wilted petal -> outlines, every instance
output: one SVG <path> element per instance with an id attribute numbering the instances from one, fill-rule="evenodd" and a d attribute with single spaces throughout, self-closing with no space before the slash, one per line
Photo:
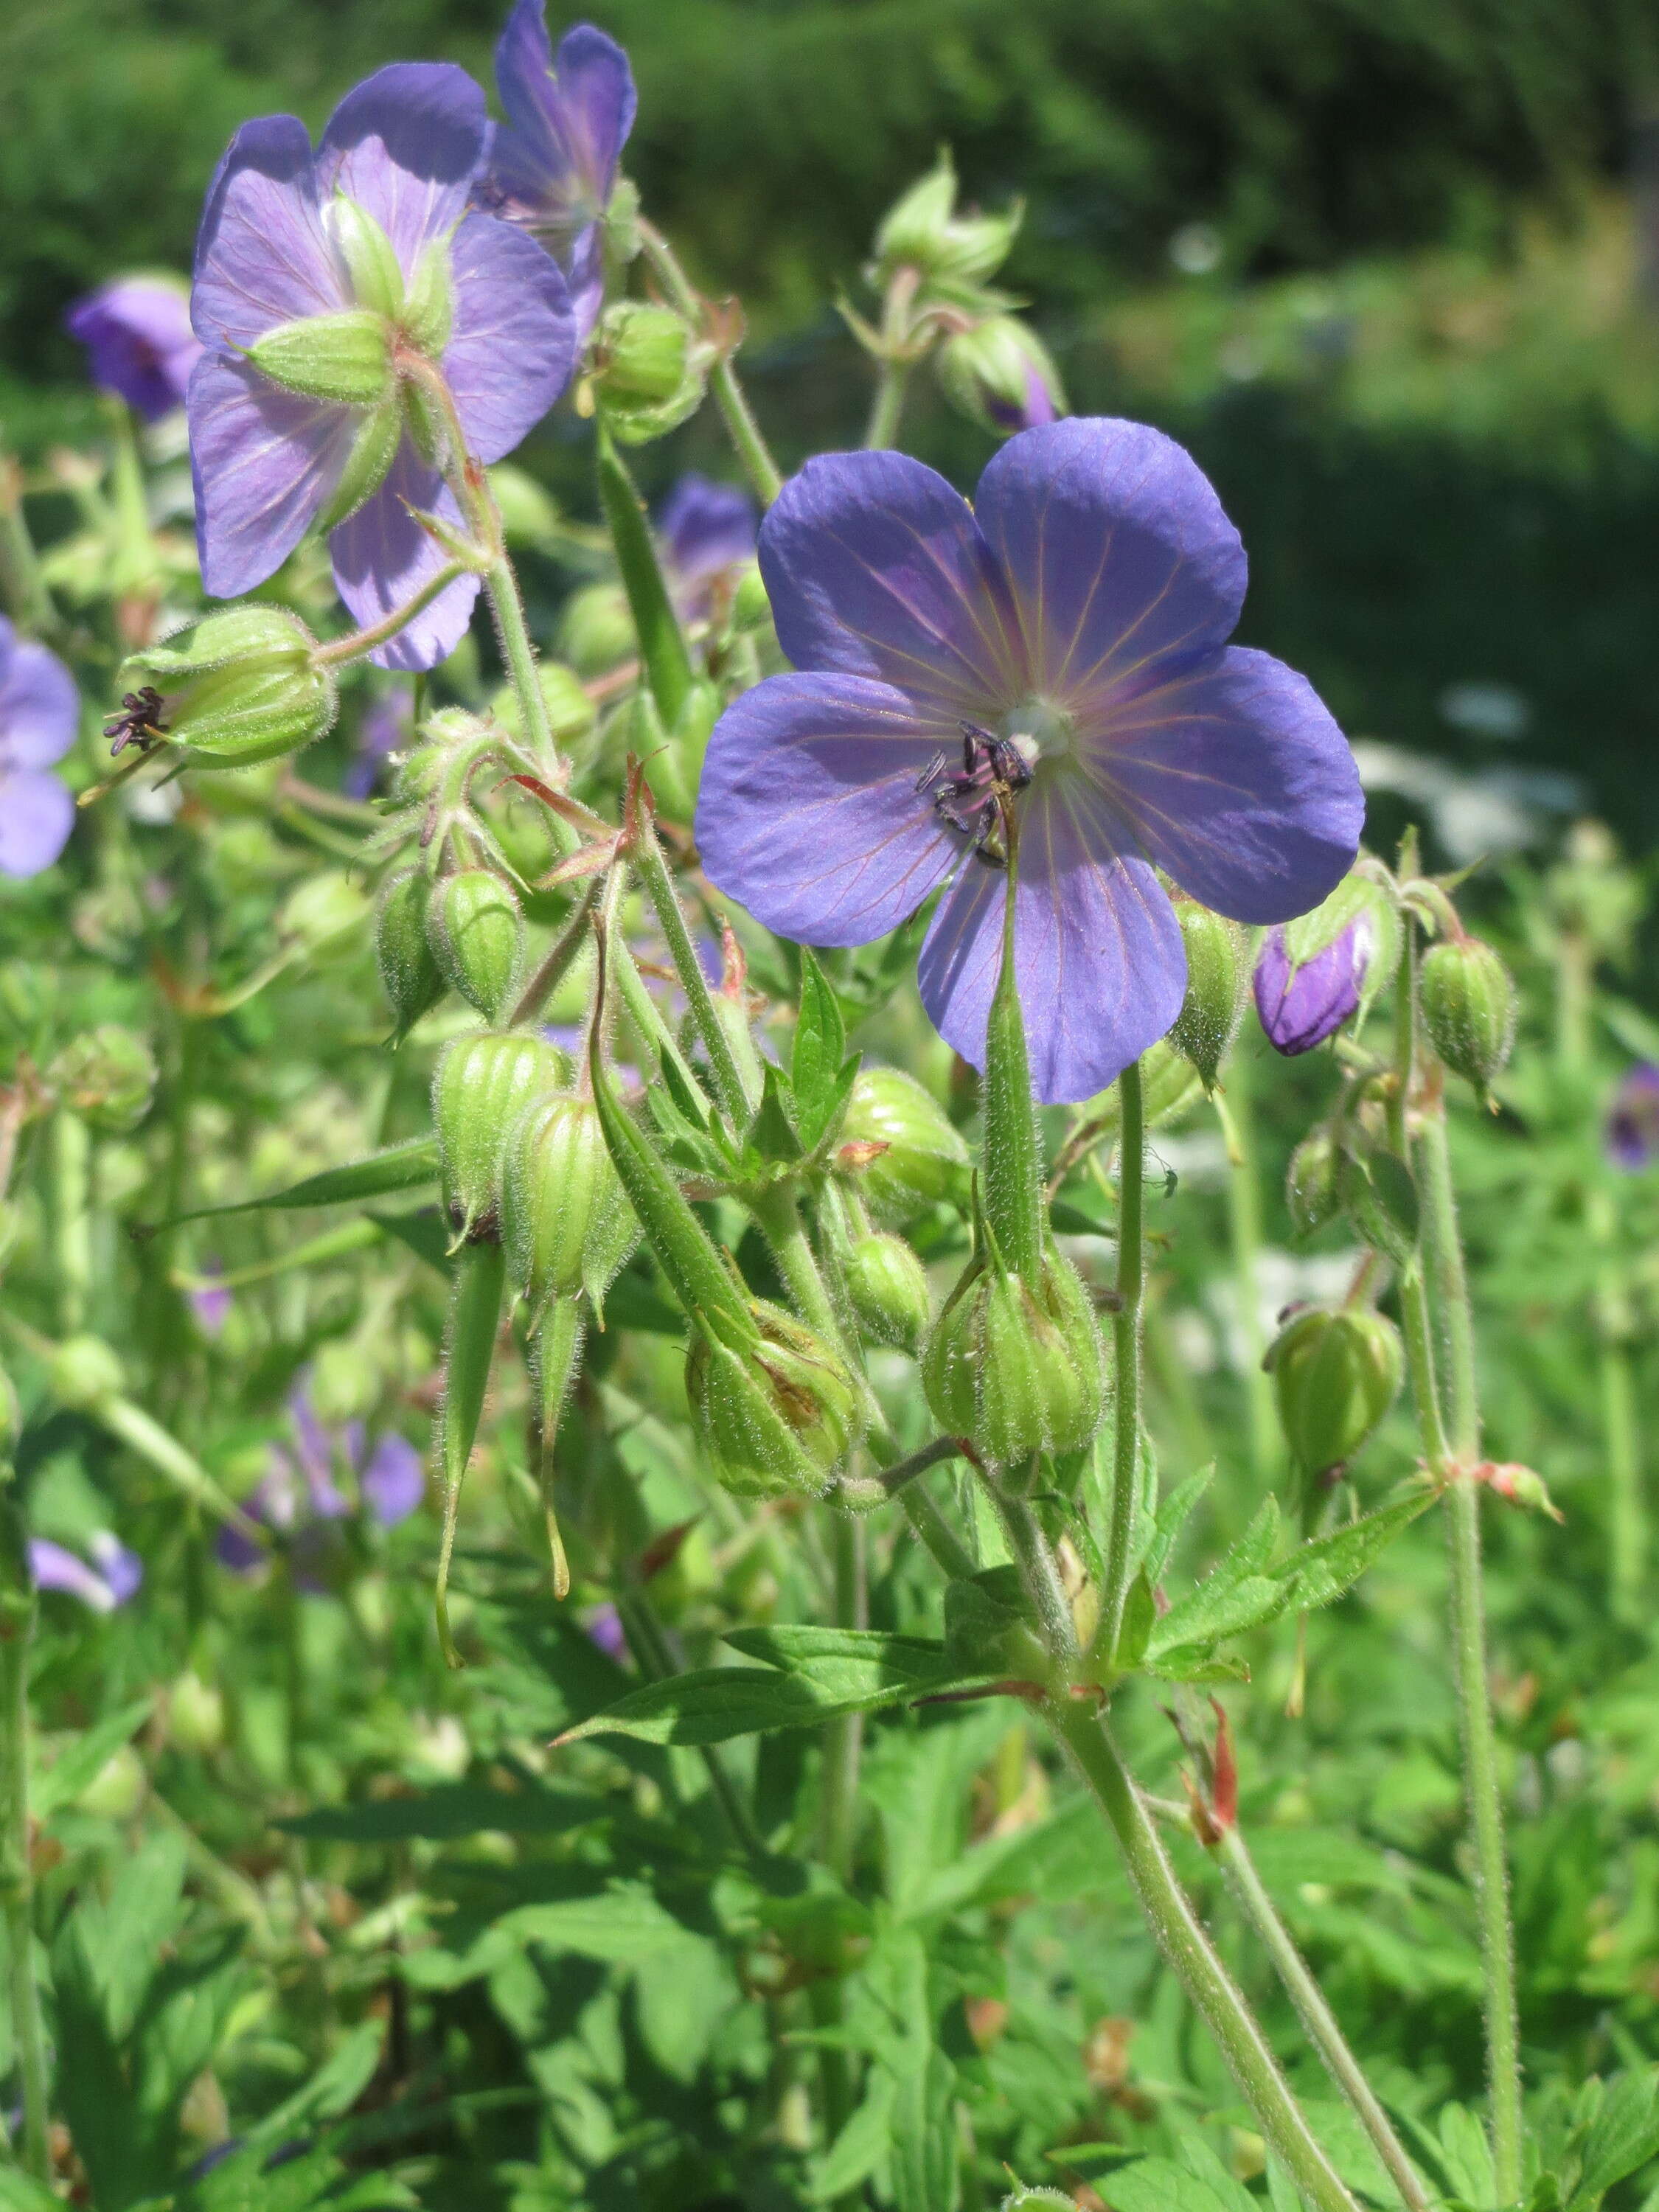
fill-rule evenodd
<path id="1" fill-rule="evenodd" d="M 787 483 L 761 526 L 759 557 L 781 646 L 796 667 L 865 678 L 896 687 L 942 708 L 950 717 L 981 720 L 994 702 L 1012 705 L 1028 689 L 994 568 L 967 504 L 944 478 L 919 462 L 894 453 L 860 453 L 816 457 Z"/>
<path id="2" fill-rule="evenodd" d="M 426 1483 L 422 1455 L 406 1438 L 394 1432 L 380 1438 L 359 1481 L 362 1495 L 375 1519 L 385 1528 L 394 1527 L 414 1513 L 424 1500 Z"/>
<path id="3" fill-rule="evenodd" d="M 68 669 L 46 647 L 32 640 L 17 640 L 11 624 L 0 616 L 0 768 L 42 769 L 59 760 L 74 743 L 79 716 L 78 693 Z"/>
<path id="4" fill-rule="evenodd" d="M 1073 1102 L 1093 1096 L 1166 1032 L 1180 1012 L 1187 971 L 1181 931 L 1170 901 L 1145 860 L 1123 855 L 1123 831 L 1086 786 L 1071 776 L 1042 784 L 1023 816 L 1016 922 L 1016 964 L 1035 1093 L 1042 1103 Z M 942 1036 L 971 1064 L 983 1066 L 989 1010 L 1000 973 L 1006 875 L 969 858 L 935 914 L 918 966 L 922 1002 Z"/>
<path id="5" fill-rule="evenodd" d="M 945 875 L 963 848 L 916 788 L 918 779 L 941 749 L 959 756 L 961 738 L 949 717 L 928 716 L 902 693 L 875 682 L 839 674 L 773 677 L 740 696 L 726 710 L 711 737 L 702 772 L 696 821 L 696 836 L 707 872 L 718 888 L 777 933 L 811 945 L 848 945 L 871 941 L 905 920 Z"/>
<path id="6" fill-rule="evenodd" d="M 344 279 L 323 230 L 309 135 L 297 118 L 276 115 L 250 122 L 238 130 L 211 182 L 198 240 L 191 307 L 196 333 L 209 345 L 246 349 L 275 325 L 290 319 L 338 311 L 350 304 Z"/>
<path id="7" fill-rule="evenodd" d="M 198 536 L 204 588 L 212 598 L 238 597 L 270 576 L 291 553 L 339 480 L 360 423 L 352 410 L 293 395 L 269 382 L 246 364 L 208 356 L 199 362 L 191 379 L 188 404 Z"/>
<path id="8" fill-rule="evenodd" d="M 1248 569 L 1242 544 L 1206 477 L 1182 447 L 1150 426 L 1110 418 L 1073 418 L 1027 430 L 1011 439 L 984 470 L 975 500 L 977 521 L 1006 579 L 1030 662 L 1033 690 L 1070 704 L 1121 684 L 1154 659 L 1218 647 L 1232 634 L 1243 604 Z"/>
<path id="9" fill-rule="evenodd" d="M 425 467 L 406 438 L 380 490 L 330 535 L 329 544 L 338 592 L 359 623 L 367 627 L 407 602 L 421 584 L 447 562 L 448 556 L 414 518 L 413 510 L 434 513 L 459 529 L 462 519 L 453 496 L 435 472 Z M 465 574 L 445 588 L 392 642 L 369 656 L 380 666 L 411 671 L 428 670 L 449 655 L 466 629 L 479 586 L 477 576 Z"/>
<path id="10" fill-rule="evenodd" d="M 487 123 L 483 91 L 466 72 L 451 64 L 393 64 L 382 68 L 346 95 L 331 117 L 317 155 L 319 187 L 325 195 L 338 191 L 374 218 L 387 234 L 406 276 L 411 274 L 425 244 L 453 229 L 462 216 L 486 142 Z"/>
<path id="11" fill-rule="evenodd" d="M 1281 922 L 1313 908 L 1332 890 L 1353 863 L 1364 817 L 1364 801 L 1352 757 L 1339 728 L 1306 679 L 1269 654 L 1231 647 L 1201 668 L 1171 673 L 1112 708 L 1081 750 L 1083 763 L 1148 854 L 1183 890 L 1218 911 L 1247 923 Z"/>
<path id="12" fill-rule="evenodd" d="M 19 878 L 32 877 L 54 864 L 64 848 L 74 824 L 75 803 L 67 788 L 48 772 L 23 769 L 10 770 L 0 765 L 0 873 Z"/>
<path id="13" fill-rule="evenodd" d="M 470 451 L 488 464 L 506 456 L 551 408 L 567 383 L 575 356 L 577 336 L 569 294 L 559 268 L 527 234 L 495 218 L 475 212 L 464 217 L 451 249 L 456 302 L 454 332 L 441 362 L 466 432 Z"/>

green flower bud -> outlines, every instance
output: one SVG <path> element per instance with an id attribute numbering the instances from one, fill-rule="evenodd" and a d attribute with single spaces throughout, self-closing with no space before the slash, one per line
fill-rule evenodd
<path id="1" fill-rule="evenodd" d="M 395 1018 L 394 1043 L 401 1043 L 415 1024 L 442 998 L 447 986 L 427 935 L 426 919 L 428 890 L 421 870 L 410 868 L 391 876 L 381 891 L 377 920 L 376 951 L 382 981 Z"/>
<path id="2" fill-rule="evenodd" d="M 1182 900 L 1176 905 L 1187 957 L 1188 987 L 1182 1010 L 1169 1034 L 1169 1044 L 1196 1069 L 1206 1091 L 1213 1089 L 1220 1066 L 1236 1036 L 1243 1009 L 1250 963 L 1249 945 L 1240 925 L 1191 901 Z"/>
<path id="3" fill-rule="evenodd" d="M 221 1749 L 227 1739 L 225 1703 L 221 1691 L 191 1669 L 175 1680 L 167 1695 L 167 1732 L 172 1746 L 189 1754 L 205 1756 Z"/>
<path id="4" fill-rule="evenodd" d="M 121 1363 L 113 1350 L 100 1339 L 86 1334 L 68 1339 L 53 1352 L 48 1368 L 49 1388 L 60 1404 L 76 1410 L 91 1411 L 121 1395 L 125 1379 Z"/>
<path id="5" fill-rule="evenodd" d="M 428 939 L 446 981 L 491 1023 L 510 1006 L 519 980 L 523 951 L 524 924 L 517 897 L 508 884 L 488 869 L 465 869 L 441 880 L 432 891 L 428 908 Z"/>
<path id="6" fill-rule="evenodd" d="M 951 1294 L 921 1358 L 922 1381 L 928 1405 L 948 1432 L 967 1437 L 986 1458 L 1000 1465 L 1017 1464 L 1038 1451 L 1075 1451 L 1089 1442 L 1100 1419 L 1104 1389 L 1100 1340 L 1086 1291 L 1075 1271 L 1050 1243 L 1039 1284 L 1030 1287 L 982 1253 L 971 1261 Z"/>
<path id="7" fill-rule="evenodd" d="M 939 383 L 951 404 L 987 430 L 1001 436 L 1053 421 L 1066 406 L 1057 369 L 1040 338 L 1018 317 L 997 313 L 947 338 L 934 357 Z"/>
<path id="8" fill-rule="evenodd" d="M 625 592 L 618 584 L 599 583 L 586 586 L 573 593 L 565 606 L 559 630 L 560 650 L 579 673 L 589 676 L 605 673 L 635 652 L 636 639 Z"/>
<path id="9" fill-rule="evenodd" d="M 882 1218 L 901 1224 L 939 1200 L 964 1204 L 969 1187 L 969 1153 L 964 1140 L 929 1092 L 908 1075 L 893 1068 L 863 1067 L 856 1079 L 842 1128 L 838 1164 L 860 1194 Z"/>
<path id="10" fill-rule="evenodd" d="M 57 1055 L 47 1072 L 47 1080 L 63 1102 L 101 1132 L 121 1135 L 136 1127 L 147 1114 L 158 1076 L 154 1057 L 144 1040 L 119 1025 L 107 1023 L 78 1036 Z"/>
<path id="11" fill-rule="evenodd" d="M 760 631 L 770 623 L 772 617 L 769 599 L 758 564 L 749 565 L 741 572 L 733 592 L 731 620 L 733 630 L 746 633 Z"/>
<path id="12" fill-rule="evenodd" d="M 380 1394 L 380 1378 L 376 1365 L 362 1341 L 343 1337 L 332 1339 L 318 1347 L 311 1362 L 308 1388 L 309 1401 L 319 1421 L 331 1427 L 368 1417 L 374 1407 Z"/>
<path id="13" fill-rule="evenodd" d="M 1399 1334 L 1389 1321 L 1373 1310 L 1342 1310 L 1335 1312 L 1309 1310 L 1295 1315 L 1281 1330 L 1265 1358 L 1273 1376 L 1282 1426 L 1297 1471 L 1308 1484 L 1346 1464 L 1358 1453 L 1389 1412 L 1401 1385 L 1404 1358 Z"/>
<path id="14" fill-rule="evenodd" d="M 926 1273 L 915 1252 L 898 1237 L 882 1231 L 854 1237 L 842 1261 L 849 1298 L 862 1333 L 874 1342 L 895 1346 L 915 1355 L 927 1329 L 931 1316 L 931 1301 Z"/>
<path id="15" fill-rule="evenodd" d="M 501 518 L 504 534 L 509 547 L 544 548 L 555 537 L 560 526 L 557 504 L 542 484 L 525 471 L 510 464 L 498 464 L 487 471 L 489 485 Z"/>
<path id="16" fill-rule="evenodd" d="M 687 419 L 702 400 L 710 349 L 696 337 L 684 318 L 671 308 L 643 301 L 623 300 L 605 310 L 595 339 L 590 376 L 596 401 L 612 434 L 627 444 L 641 443 L 663 435 Z"/>
<path id="17" fill-rule="evenodd" d="M 190 748 L 195 766 L 244 767 L 292 752 L 327 733 L 337 714 L 337 695 L 331 670 L 313 659 L 316 641 L 297 617 L 278 607 L 248 605 L 207 617 L 181 638 L 147 648 L 125 661 L 116 680 L 132 702 L 149 691 L 155 701 L 147 727 Z"/>
<path id="18" fill-rule="evenodd" d="M 280 936 L 301 946 L 313 963 L 353 952 L 372 913 L 370 897 L 355 877 L 342 870 L 325 871 L 305 880 L 291 892 L 277 911 L 276 922 Z"/>
<path id="19" fill-rule="evenodd" d="M 1307 1237 L 1338 1214 L 1341 1206 L 1341 1149 L 1329 1129 L 1319 1127 L 1295 1148 L 1289 1163 L 1285 1187 L 1286 1207 L 1297 1234 Z"/>
<path id="20" fill-rule="evenodd" d="M 483 1033 L 457 1038 L 443 1051 L 434 1073 L 433 1099 L 447 1205 L 465 1234 L 495 1214 L 500 1202 L 504 1153 L 515 1121 L 533 1100 L 565 1085 L 566 1066 L 556 1049 L 535 1035 Z"/>
<path id="21" fill-rule="evenodd" d="M 758 1343 L 738 1352 L 702 1327 L 695 1328 L 688 1350 L 684 1379 L 696 1437 L 719 1481 L 738 1496 L 762 1497 L 819 1493 L 863 1434 L 866 1401 L 857 1380 L 842 1359 L 803 1324 L 765 1301 L 750 1300 L 747 1310 L 760 1333 Z"/>
<path id="22" fill-rule="evenodd" d="M 147 1778 L 143 1763 L 132 1746 L 127 1743 L 113 1753 L 74 1801 L 77 1810 L 118 1823 L 131 1820 L 143 1806 L 147 1791 Z"/>
<path id="23" fill-rule="evenodd" d="M 908 190 L 891 208 L 878 229 L 875 243 L 875 280 L 883 285 L 899 267 L 909 266 L 955 286 L 981 284 L 995 272 L 1007 256 L 1024 216 L 1019 203 L 1001 216 L 958 215 L 956 210 L 957 182 L 951 155 L 943 149 L 933 170 Z"/>
<path id="24" fill-rule="evenodd" d="M 532 1308 L 538 1311 L 551 1299 L 586 1294 L 599 1314 L 606 1291 L 637 1240 L 640 1228 L 606 1146 L 597 1109 L 590 1097 L 556 1097 L 532 1106 L 520 1118 L 509 1137 L 504 1158 L 501 1218 L 510 1264 Z"/>
<path id="25" fill-rule="evenodd" d="M 391 327 L 385 315 L 364 307 L 291 320 L 266 332 L 248 349 L 248 358 L 261 374 L 285 389 L 301 396 L 338 404 L 373 406 L 386 398 L 392 390 Z"/>
<path id="26" fill-rule="evenodd" d="M 357 307 L 374 314 L 396 319 L 404 307 L 404 284 L 401 267 L 395 249 L 378 221 L 356 203 L 337 191 L 323 210 L 323 225 L 344 264 Z"/>
<path id="27" fill-rule="evenodd" d="M 546 708 L 555 744 L 567 750 L 592 734 L 599 710 L 574 670 L 557 660 L 542 659 L 537 665 L 537 679 Z M 489 702 L 490 714 L 514 738 L 524 739 L 522 712 L 516 691 L 508 684 L 497 692 Z"/>
<path id="28" fill-rule="evenodd" d="M 1419 1002 L 1425 1030 L 1435 1051 L 1448 1067 L 1470 1083 L 1482 1097 L 1509 1058 L 1514 1040 L 1517 1007 L 1516 988 L 1504 964 L 1491 946 L 1471 937 L 1436 945 L 1425 954 L 1419 973 Z"/>

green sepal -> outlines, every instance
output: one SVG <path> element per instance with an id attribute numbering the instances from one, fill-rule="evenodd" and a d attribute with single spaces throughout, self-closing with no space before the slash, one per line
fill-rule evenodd
<path id="1" fill-rule="evenodd" d="M 441 238 L 429 243 L 422 254 L 408 289 L 398 322 L 410 343 L 431 362 L 438 362 L 448 343 L 453 329 L 455 302 L 453 271 L 448 240 Z"/>
<path id="2" fill-rule="evenodd" d="M 403 419 L 395 395 L 390 395 L 371 412 L 357 432 L 337 485 L 319 515 L 317 527 L 325 534 L 360 509 L 382 485 L 395 458 L 402 433 Z"/>
<path id="3" fill-rule="evenodd" d="M 248 349 L 248 357 L 261 374 L 285 389 L 305 397 L 345 404 L 375 405 L 389 395 L 392 386 L 390 328 L 384 315 L 358 308 L 295 319 L 268 331 Z"/>
<path id="4" fill-rule="evenodd" d="M 1012 855 L 1008 872 L 1001 967 L 988 1020 L 984 1078 L 984 1134 L 982 1197 L 986 1220 L 1007 1268 L 1030 1284 L 1038 1279 L 1043 1258 L 1044 1222 L 1042 1155 L 1016 973 L 1014 939 L 1015 866 Z"/>
<path id="5" fill-rule="evenodd" d="M 674 728 L 695 679 L 690 655 L 661 575 L 645 513 L 631 477 L 603 424 L 597 437 L 597 469 L 599 494 L 629 602 L 648 686 L 664 725 Z"/>
<path id="6" fill-rule="evenodd" d="M 389 237 L 375 218 L 343 193 L 337 192 L 324 210 L 324 225 L 344 264 L 356 307 L 389 319 L 397 319 L 404 305 L 404 289 L 401 266 Z"/>

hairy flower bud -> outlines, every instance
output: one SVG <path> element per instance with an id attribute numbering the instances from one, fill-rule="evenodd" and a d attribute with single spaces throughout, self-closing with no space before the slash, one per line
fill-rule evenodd
<path id="1" fill-rule="evenodd" d="M 590 1097 L 556 1097 L 532 1105 L 520 1117 L 508 1139 L 504 1158 L 501 1200 L 502 1231 L 514 1275 L 536 1311 L 552 1299 L 586 1294 L 597 1312 L 602 1312 L 604 1295 L 639 1237 L 639 1226 L 606 1147 L 596 1107 Z"/>
<path id="2" fill-rule="evenodd" d="M 900 267 L 910 267 L 950 288 L 979 286 L 994 275 L 1008 254 L 1023 219 L 1023 206 L 1018 203 L 1003 215 L 958 214 L 956 207 L 957 180 L 949 150 L 942 151 L 934 168 L 902 195 L 882 221 L 875 241 L 875 281 L 884 285 Z"/>
<path id="3" fill-rule="evenodd" d="M 1294 1150 L 1288 1165 L 1285 1189 L 1286 1207 L 1297 1235 L 1307 1236 L 1336 1216 L 1341 1207 L 1340 1148 L 1331 1131 L 1321 1127 L 1311 1132 Z"/>
<path id="4" fill-rule="evenodd" d="M 106 726 L 118 750 L 128 741 L 146 742 L 161 734 L 191 749 L 193 764 L 202 768 L 245 767 L 295 751 L 328 732 L 337 714 L 337 694 L 331 670 L 315 659 L 316 641 L 299 618 L 276 606 L 242 605 L 209 616 L 182 636 L 129 657 L 116 678 L 126 696 L 126 712 Z"/>
<path id="5" fill-rule="evenodd" d="M 489 1021 L 493 1022 L 508 1007 L 519 981 L 525 928 L 518 899 L 510 886 L 489 869 L 465 869 L 441 880 L 430 895 L 427 921 L 428 943 L 445 979 Z"/>
<path id="6" fill-rule="evenodd" d="M 894 1234 L 878 1231 L 854 1237 L 841 1262 L 848 1296 L 861 1331 L 872 1340 L 915 1354 L 927 1332 L 931 1316 L 931 1304 L 926 1272 L 913 1249 Z"/>
<path id="7" fill-rule="evenodd" d="M 516 1121 L 533 1099 L 563 1086 L 566 1066 L 556 1048 L 536 1036 L 484 1034 L 459 1037 L 446 1048 L 435 1070 L 433 1097 L 447 1206 L 465 1235 L 494 1214 L 499 1206 L 504 1152 Z"/>
<path id="8" fill-rule="evenodd" d="M 629 444 L 641 443 L 665 434 L 688 418 L 702 401 L 710 354 L 683 316 L 669 307 L 625 299 L 608 307 L 599 325 L 590 374 L 596 402 L 614 436 Z"/>
<path id="9" fill-rule="evenodd" d="M 391 876 L 381 891 L 377 918 L 376 951 L 382 981 L 395 1018 L 394 1043 L 400 1043 L 416 1022 L 442 998 L 447 986 L 427 935 L 426 919 L 428 889 L 421 870 L 410 867 Z"/>
<path id="10" fill-rule="evenodd" d="M 392 388 L 391 327 L 385 315 L 365 307 L 301 318 L 276 326 L 255 340 L 247 355 L 261 374 L 296 395 L 340 404 L 373 405 L 385 398 Z"/>
<path id="11" fill-rule="evenodd" d="M 863 1198 L 884 1218 L 901 1224 L 939 1200 L 963 1203 L 968 1191 L 969 1152 L 963 1138 L 930 1093 L 909 1076 L 896 1069 L 876 1066 L 860 1070 L 842 1126 L 839 1163 Z"/>
<path id="12" fill-rule="evenodd" d="M 58 1054 L 47 1071 L 47 1080 L 64 1103 L 106 1133 L 122 1134 L 136 1127 L 148 1111 L 158 1076 L 154 1057 L 143 1039 L 116 1024 L 105 1024 L 79 1036 Z"/>
<path id="13" fill-rule="evenodd" d="M 986 1458 L 1003 1466 L 1019 1462 L 1038 1451 L 1078 1450 L 1091 1438 L 1101 1415 L 1103 1388 L 1100 1341 L 1087 1294 L 1077 1273 L 1050 1243 L 1038 1285 L 1030 1287 L 983 1254 L 971 1261 L 949 1298 L 921 1358 L 922 1381 L 928 1405 L 947 1431 L 969 1437 Z"/>
<path id="14" fill-rule="evenodd" d="M 1490 945 L 1471 937 L 1435 945 L 1425 956 L 1419 973 L 1419 1003 L 1426 1032 L 1436 1053 L 1449 1068 L 1468 1081 L 1481 1097 L 1508 1060 L 1514 1040 L 1517 1006 L 1515 986 L 1504 963 Z"/>
<path id="15" fill-rule="evenodd" d="M 1010 314 L 995 314 L 948 338 L 936 355 L 935 366 L 940 386 L 953 405 L 987 430 L 1003 436 L 1055 420 L 1066 407 L 1057 369 L 1042 343 L 1024 321 Z"/>
<path id="16" fill-rule="evenodd" d="M 708 1328 L 695 1328 L 687 1353 L 685 1380 L 696 1436 L 720 1482 L 738 1496 L 765 1497 L 818 1493 L 858 1441 L 865 1425 L 865 1396 L 847 1364 L 803 1324 L 766 1301 L 750 1300 L 747 1310 L 760 1334 L 757 1344 L 735 1350 Z"/>
<path id="17" fill-rule="evenodd" d="M 60 1404 L 76 1410 L 93 1410 L 121 1395 L 125 1379 L 121 1364 L 115 1352 L 102 1340 L 88 1334 L 66 1339 L 52 1353 L 48 1368 L 49 1387 Z"/>
<path id="18" fill-rule="evenodd" d="M 1283 1430 L 1295 1465 L 1305 1481 L 1311 1482 L 1352 1461 L 1386 1416 L 1400 1388 L 1404 1364 L 1401 1338 L 1391 1322 L 1373 1310 L 1343 1310 L 1334 1312 L 1308 1310 L 1295 1315 L 1283 1328 L 1266 1356 L 1273 1376 Z"/>
<path id="19" fill-rule="evenodd" d="M 1220 1066 L 1236 1036 L 1243 1009 L 1249 965 L 1249 942 L 1240 925 L 1189 900 L 1176 904 L 1187 958 L 1188 984 L 1182 1010 L 1169 1034 L 1169 1043 L 1195 1067 L 1206 1091 L 1213 1090 Z"/>

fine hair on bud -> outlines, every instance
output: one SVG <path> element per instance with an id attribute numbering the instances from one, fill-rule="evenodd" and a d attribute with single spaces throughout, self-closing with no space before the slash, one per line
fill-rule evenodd
<path id="1" fill-rule="evenodd" d="M 489 869 L 471 867 L 441 879 L 431 891 L 427 913 L 428 939 L 438 966 L 447 982 L 489 1022 L 495 1022 L 511 1006 L 520 981 L 524 947 L 524 922 L 518 899 L 511 886 Z"/>
<path id="2" fill-rule="evenodd" d="M 532 1100 L 565 1088 L 567 1066 L 557 1049 L 535 1035 L 483 1033 L 456 1038 L 440 1056 L 434 1079 L 433 1097 L 446 1205 L 458 1236 L 463 1239 L 498 1219 L 505 1151 L 515 1122 Z"/>
<path id="3" fill-rule="evenodd" d="M 966 1142 L 932 1095 L 916 1079 L 895 1068 L 863 1067 L 856 1079 L 842 1127 L 837 1164 L 878 1219 L 900 1226 L 939 1201 L 964 1206 L 969 1192 L 971 1158 Z"/>
<path id="4" fill-rule="evenodd" d="M 1517 1011 L 1516 988 L 1503 960 L 1491 946 L 1471 936 L 1432 945 L 1422 961 L 1419 980 L 1419 1006 L 1430 1042 L 1444 1066 L 1469 1083 L 1483 1098 L 1492 1081 L 1506 1065 L 1514 1042 Z"/>
<path id="5" fill-rule="evenodd" d="M 1194 1066 L 1206 1091 L 1214 1089 L 1220 1066 L 1236 1037 L 1243 1012 L 1249 973 L 1249 944 L 1241 925 L 1188 899 L 1176 904 L 1187 960 L 1188 986 L 1181 1011 L 1169 1034 L 1169 1043 Z"/>

